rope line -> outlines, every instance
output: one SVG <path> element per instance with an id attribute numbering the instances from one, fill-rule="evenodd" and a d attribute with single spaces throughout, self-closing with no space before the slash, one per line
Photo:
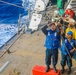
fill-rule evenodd
<path id="1" fill-rule="evenodd" d="M 1 5 L 9 5 L 7 4 L 0 4 Z M 16 4 L 22 4 L 20 3 L 13 3 Z"/>
<path id="2" fill-rule="evenodd" d="M 24 8 L 24 7 L 14 4 L 7 2 L 0 0 L 0 2 L 10 5 L 20 8 Z"/>

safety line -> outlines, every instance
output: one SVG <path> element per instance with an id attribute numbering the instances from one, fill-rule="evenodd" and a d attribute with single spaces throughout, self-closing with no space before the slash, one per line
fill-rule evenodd
<path id="1" fill-rule="evenodd" d="M 1 5 L 9 5 L 7 4 L 0 4 Z M 16 4 L 22 4 L 20 3 L 13 3 Z"/>
<path id="2" fill-rule="evenodd" d="M 24 7 L 16 5 L 17 4 L 14 4 L 7 2 L 0 0 L 0 2 L 7 4 L 20 8 L 24 8 Z"/>

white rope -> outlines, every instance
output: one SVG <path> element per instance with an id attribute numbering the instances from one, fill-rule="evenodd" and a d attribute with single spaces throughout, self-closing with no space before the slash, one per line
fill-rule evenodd
<path id="1" fill-rule="evenodd" d="M 7 4 L 20 8 L 24 8 L 25 7 L 18 6 L 18 5 L 7 2 L 0 0 L 0 2 Z"/>

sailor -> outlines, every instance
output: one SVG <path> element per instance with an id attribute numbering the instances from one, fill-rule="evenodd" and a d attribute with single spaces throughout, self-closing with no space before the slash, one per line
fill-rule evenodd
<path id="1" fill-rule="evenodd" d="M 67 28 L 66 29 L 66 36 L 68 32 L 71 31 L 72 31 L 73 35 L 73 39 L 76 40 L 76 30 L 75 25 L 75 21 L 73 22 L 74 21 L 70 22 L 69 23 L 69 24 Z"/>
<path id="2" fill-rule="evenodd" d="M 67 34 L 66 39 L 65 36 L 63 42 L 62 40 L 61 50 L 60 48 L 61 52 L 61 57 L 62 55 L 61 64 L 62 67 L 61 74 L 65 73 L 64 72 L 64 68 L 67 62 L 68 67 L 68 71 L 67 74 L 70 74 L 71 73 L 72 61 L 72 57 L 74 50 L 75 52 L 75 46 L 76 48 L 75 43 L 75 42 L 72 38 L 73 34 L 72 31 L 69 31 Z"/>
<path id="3" fill-rule="evenodd" d="M 57 32 L 55 23 L 49 23 L 49 24 L 45 26 L 42 28 L 42 32 L 46 35 L 45 45 L 46 49 L 46 60 L 45 58 L 46 66 L 46 72 L 48 72 L 50 68 L 51 61 L 51 57 L 53 62 L 54 63 L 52 63 L 54 71 L 55 72 L 57 72 L 56 66 L 58 59 L 58 49 L 60 45 L 60 32 Z M 49 27 L 49 28 L 48 29 L 48 27 Z"/>
<path id="4" fill-rule="evenodd" d="M 57 0 L 57 6 L 59 10 L 62 9 L 64 9 L 65 4 L 65 0 Z"/>
<path id="5" fill-rule="evenodd" d="M 65 9 L 64 17 L 67 18 L 73 18 L 74 20 L 75 14 L 73 10 L 72 11 L 72 6 L 70 5 L 69 4 L 66 10 Z"/>

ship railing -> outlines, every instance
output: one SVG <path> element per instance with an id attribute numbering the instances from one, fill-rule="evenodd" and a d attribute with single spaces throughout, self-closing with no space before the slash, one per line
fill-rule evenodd
<path id="1" fill-rule="evenodd" d="M 12 47 L 12 46 L 20 37 L 21 36 L 25 33 L 27 26 L 25 23 L 20 23 L 22 22 L 18 21 L 18 29 L 16 33 L 7 41 L 0 47 L 0 59 L 6 52 L 11 53 L 9 49 Z M 21 15 L 20 13 L 19 17 L 20 15 L 19 20 L 21 16 Z"/>
<path id="2" fill-rule="evenodd" d="M 27 24 L 20 21 L 22 17 L 22 15 L 23 17 L 25 13 L 23 14 L 19 14 L 18 27 L 18 29 L 16 33 L 6 42 L 0 47 L 0 53 L 1 55 L 1 51 L 4 49 L 6 49 L 5 52 L 7 52 L 11 46 L 15 43 L 16 39 L 17 41 L 19 37 L 24 33 L 25 33 L 25 32 L 27 29 L 28 25 L 25 25 Z M 28 18 L 30 22 L 31 12 L 31 8 L 28 9 L 28 14 L 29 18 Z M 29 7 L 33 4 L 30 2 L 29 5 Z M 28 21 L 27 18 L 26 21 Z M 9 44 L 9 48 L 8 46 Z M 8 47 L 8 48 L 7 49 L 7 47 Z"/>

